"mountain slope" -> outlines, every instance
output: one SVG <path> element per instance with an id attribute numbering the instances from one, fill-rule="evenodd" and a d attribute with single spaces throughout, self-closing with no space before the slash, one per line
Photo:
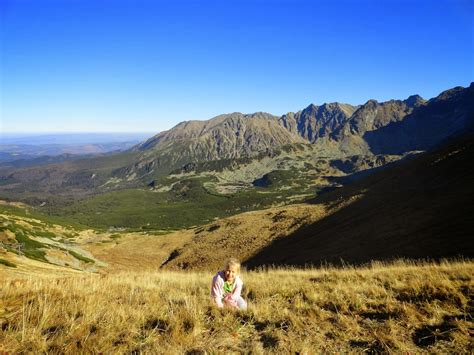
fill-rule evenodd
<path id="1" fill-rule="evenodd" d="M 474 196 L 474 185 L 472 181 L 474 170 L 472 163 L 474 156 L 474 137 L 470 136 L 433 153 L 429 153 L 407 162 L 381 172 L 339 190 L 317 198 L 313 203 L 320 204 L 330 204 L 340 200 L 346 200 L 359 196 L 354 202 L 325 218 L 305 227 L 285 238 L 276 241 L 248 260 L 246 264 L 250 267 L 266 264 L 281 264 L 302 265 L 309 263 L 331 262 L 338 263 L 342 260 L 352 263 L 362 263 L 371 260 L 391 259 L 396 257 L 417 258 L 431 258 L 454 257 L 459 255 L 473 257 L 472 231 L 474 227 L 472 216 L 472 203 Z"/>
<path id="2" fill-rule="evenodd" d="M 49 218 L 32 212 L 30 208 L 21 204 L 13 205 L 0 201 L 0 263 L 19 274 L 25 274 L 37 268 L 68 272 L 72 270 L 79 270 L 96 271 L 104 264 L 83 248 L 80 241 L 91 232 L 87 230 L 74 228 L 70 225 L 64 224 L 57 224 L 58 220 Z M 5 269 L 1 267 L 0 274 Z"/>
<path id="3" fill-rule="evenodd" d="M 170 130 L 159 134 L 139 145 L 134 149 L 150 153 L 158 151 L 163 153 L 170 152 L 177 156 L 186 156 L 195 160 L 209 160 L 237 158 L 272 149 L 288 143 L 301 143 L 305 141 L 298 136 L 278 125 L 277 117 L 266 113 L 258 113 L 246 115 L 239 113 L 233 113 L 215 117 L 207 121 L 192 121 L 182 122 Z"/>
<path id="4" fill-rule="evenodd" d="M 358 263 L 402 257 L 411 258 L 438 258 L 459 256 L 473 257 L 472 233 L 474 222 L 470 216 L 474 190 L 472 179 L 474 171 L 471 163 L 474 156 L 474 136 L 457 142 L 438 151 L 422 155 L 375 174 L 353 184 L 323 195 L 309 204 L 301 204 L 251 212 L 216 221 L 209 225 L 195 228 L 193 239 L 186 245 L 176 250 L 164 266 L 170 268 L 210 269 L 220 266 L 229 255 L 236 255 L 250 268 L 272 264 L 302 265 L 329 262 L 337 264 L 341 262 Z"/>
<path id="5" fill-rule="evenodd" d="M 275 239 L 284 237 L 289 233 L 293 232 L 304 225 L 316 221 L 331 212 L 323 205 L 311 205 L 298 204 L 294 205 L 244 213 L 229 218 L 221 219 L 207 225 L 195 228 L 192 234 L 192 240 L 189 236 L 189 232 L 176 232 L 181 234 L 189 240 L 185 245 L 179 247 L 172 252 L 162 266 L 168 269 L 218 270 L 230 255 L 238 256 L 243 261 L 249 259 L 259 250 L 266 247 Z"/>
<path id="6" fill-rule="evenodd" d="M 312 104 L 297 113 L 288 113 L 279 118 L 279 123 L 291 132 L 297 133 L 311 143 L 315 143 L 320 138 L 329 136 L 337 129 L 343 125 L 352 115 L 357 108 L 357 107 L 347 104 L 342 104 L 337 102 L 335 103 L 326 103 L 320 106 Z"/>
<path id="7" fill-rule="evenodd" d="M 364 132 L 362 136 L 374 154 L 397 154 L 401 152 L 417 150 L 429 150 L 449 138 L 461 135 L 467 132 L 474 132 L 474 82 L 467 88 L 457 87 L 443 92 L 435 98 L 431 99 L 425 104 L 416 108 L 402 120 L 393 122 L 377 130 Z"/>

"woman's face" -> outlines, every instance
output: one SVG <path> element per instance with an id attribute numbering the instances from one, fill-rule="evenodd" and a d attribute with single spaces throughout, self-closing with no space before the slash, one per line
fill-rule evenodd
<path id="1" fill-rule="evenodd" d="M 231 282 L 233 282 L 237 273 L 238 269 L 236 265 L 229 265 L 225 271 L 225 277 L 226 281 Z"/>

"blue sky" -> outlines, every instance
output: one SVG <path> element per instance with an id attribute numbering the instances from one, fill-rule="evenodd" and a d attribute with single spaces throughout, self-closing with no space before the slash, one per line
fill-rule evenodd
<path id="1" fill-rule="evenodd" d="M 474 80 L 473 52 L 474 8 L 472 0 L 388 1 L 348 0 L 344 1 L 254 0 L 183 1 L 121 0 L 0 0 L 1 24 L 1 132 L 157 132 L 167 129 L 184 120 L 210 118 L 221 113 L 266 111 L 277 115 L 304 108 L 311 103 L 319 104 L 336 101 L 359 104 L 372 98 L 382 101 L 417 94 L 429 98 L 448 88 L 467 85 Z"/>

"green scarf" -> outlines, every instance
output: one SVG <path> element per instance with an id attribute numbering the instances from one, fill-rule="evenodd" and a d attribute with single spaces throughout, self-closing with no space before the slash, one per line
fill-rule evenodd
<path id="1" fill-rule="evenodd" d="M 224 292 L 227 293 L 232 293 L 233 285 L 233 284 L 226 281 L 224 283 Z"/>

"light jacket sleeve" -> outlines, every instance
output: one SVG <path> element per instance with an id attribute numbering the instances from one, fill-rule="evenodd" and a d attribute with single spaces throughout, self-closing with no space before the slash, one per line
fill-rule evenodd
<path id="1" fill-rule="evenodd" d="M 216 274 L 213 279 L 212 281 L 211 290 L 211 298 L 214 303 L 220 308 L 224 307 L 223 306 L 222 300 L 223 296 L 223 280 L 220 276 L 219 274 Z"/>
<path id="2" fill-rule="evenodd" d="M 232 291 L 232 296 L 236 301 L 241 297 L 242 287 L 244 283 L 243 283 L 241 278 L 239 277 L 237 278 L 237 282 L 236 284 L 233 293 Z"/>

